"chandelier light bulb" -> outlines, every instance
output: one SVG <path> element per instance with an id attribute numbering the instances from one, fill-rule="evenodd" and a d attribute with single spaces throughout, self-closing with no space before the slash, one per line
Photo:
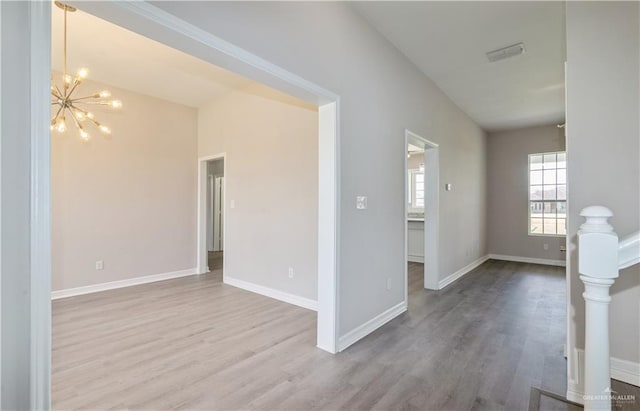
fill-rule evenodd
<path id="1" fill-rule="evenodd" d="M 115 109 L 118 109 L 122 107 L 122 102 L 119 100 L 113 100 L 110 102 L 110 106 Z"/>
<path id="2" fill-rule="evenodd" d="M 77 111 L 76 110 L 75 115 L 78 120 L 83 120 L 85 118 L 85 114 L 81 111 Z"/>
<path id="3" fill-rule="evenodd" d="M 64 80 L 65 84 L 69 85 L 70 84 L 71 84 L 73 80 L 72 78 L 73 77 L 68 74 L 65 74 L 64 76 Z"/>
<path id="4" fill-rule="evenodd" d="M 80 135 L 82 139 L 86 141 L 89 140 L 90 136 L 85 130 L 81 129 L 80 130 Z"/>
<path id="5" fill-rule="evenodd" d="M 87 112 L 86 115 L 86 117 L 90 119 L 94 119 L 94 114 L 90 112 Z"/>
<path id="6" fill-rule="evenodd" d="M 56 130 L 60 133 L 64 133 L 66 130 L 66 125 L 64 117 L 62 117 L 58 122 L 56 128 Z"/>
<path id="7" fill-rule="evenodd" d="M 104 133 L 105 134 L 110 134 L 111 132 L 112 131 L 108 127 L 104 125 L 100 125 L 99 127 L 100 131 Z"/>
<path id="8" fill-rule="evenodd" d="M 87 78 L 89 72 L 87 68 L 80 68 L 77 73 L 78 78 L 83 79 Z"/>
<path id="9" fill-rule="evenodd" d="M 100 92 L 99 95 L 100 98 L 107 98 L 111 96 L 111 92 L 108 90 L 104 90 Z"/>

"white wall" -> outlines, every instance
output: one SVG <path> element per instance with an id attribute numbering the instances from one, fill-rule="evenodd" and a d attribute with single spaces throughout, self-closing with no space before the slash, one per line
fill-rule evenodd
<path id="1" fill-rule="evenodd" d="M 569 224 L 568 233 L 571 243 L 575 248 L 577 231 L 584 219 L 578 216 L 581 209 L 591 205 L 603 205 L 612 209 L 615 215 L 610 221 L 620 236 L 624 236 L 640 229 L 640 186 L 639 71 L 640 43 L 639 30 L 640 10 L 637 2 L 567 2 L 567 125 Z M 611 290 L 612 298 L 610 308 L 612 357 L 636 363 L 640 363 L 640 266 L 636 265 L 622 271 Z M 569 348 L 584 348 L 584 318 L 583 285 L 578 277 L 577 250 L 570 248 L 570 269 Z M 580 384 L 582 376 L 577 375 L 575 351 L 570 350 L 570 379 Z"/>
<path id="2" fill-rule="evenodd" d="M 281 67 L 340 95 L 340 173 L 339 334 L 343 335 L 404 300 L 404 194 L 405 162 L 404 128 L 440 144 L 441 183 L 453 183 L 454 191 L 441 193 L 440 249 L 441 279 L 486 254 L 485 135 L 481 129 L 395 48 L 344 3 L 250 3 L 190 2 L 187 8 L 184 2 L 156 2 L 155 5 Z M 355 200 L 356 195 L 368 195 L 368 211 L 356 211 Z M 391 278 L 391 291 L 386 290 L 387 278 Z"/>
<path id="3" fill-rule="evenodd" d="M 74 125 L 69 124 L 65 135 L 53 133 L 52 137 L 53 291 L 137 277 L 191 269 L 196 265 L 197 113 L 195 109 L 87 80 L 81 87 L 86 91 L 109 89 L 113 96 L 123 101 L 123 108 L 119 111 L 100 109 L 93 110 L 97 119 L 111 128 L 113 135 L 105 137 L 98 131 L 88 127 L 92 137 L 88 144 L 80 139 Z M 99 260 L 104 261 L 104 270 L 96 270 L 94 263 Z"/>
<path id="4" fill-rule="evenodd" d="M 558 129 L 556 124 L 492 133 L 488 137 L 487 177 L 488 181 L 488 245 L 490 254 L 552 260 L 565 260 L 565 253 L 560 251 L 560 247 L 565 245 L 565 237 L 532 236 L 528 234 L 528 155 L 542 152 L 563 151 L 565 147 L 564 129 Z M 544 250 L 544 244 L 548 244 L 548 250 Z"/>
<path id="5" fill-rule="evenodd" d="M 198 153 L 200 157 L 226 153 L 226 184 L 225 276 L 267 287 L 312 300 L 317 300 L 318 136 L 318 108 L 264 86 L 256 85 L 249 88 L 233 92 L 201 108 L 198 114 Z M 294 278 L 288 278 L 288 267 L 294 268 Z M 236 208 L 230 208 L 232 200 Z"/>

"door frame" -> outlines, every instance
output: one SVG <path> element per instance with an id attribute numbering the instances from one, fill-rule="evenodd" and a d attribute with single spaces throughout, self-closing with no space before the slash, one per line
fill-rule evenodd
<path id="1" fill-rule="evenodd" d="M 280 67 L 250 52 L 232 44 L 145 1 L 91 2 L 69 0 L 68 2 L 86 12 L 201 59 L 317 105 L 319 109 L 318 283 L 317 348 L 336 354 L 338 331 L 339 260 L 340 172 L 339 162 L 340 128 L 340 99 L 339 95 Z M 51 12 L 52 2 L 28 2 L 32 24 L 23 29 L 29 36 L 31 90 L 30 99 L 32 120 L 29 133 L 31 140 L 30 188 L 31 200 L 30 230 L 31 244 L 30 290 L 24 295 L 30 299 L 31 319 L 30 346 L 30 364 L 26 364 L 30 379 L 29 393 L 31 408 L 50 409 L 51 371 L 51 317 L 50 313 L 51 295 L 50 181 L 51 177 L 49 120 L 50 102 L 50 76 Z"/>
<path id="2" fill-rule="evenodd" d="M 212 243 L 213 251 L 224 251 L 224 229 L 223 225 L 225 220 L 224 207 L 225 198 L 224 194 L 225 184 L 225 177 L 222 175 L 213 175 L 212 195 L 213 197 L 212 201 L 213 205 L 212 209 L 213 213 L 212 218 L 212 231 L 213 239 Z"/>
<path id="3" fill-rule="evenodd" d="M 223 160 L 223 172 L 226 177 L 227 173 L 227 158 L 226 151 L 215 155 L 200 157 L 197 164 L 198 174 L 197 213 L 197 242 L 196 265 L 198 274 L 203 274 L 209 272 L 208 262 L 207 231 L 207 215 L 208 171 L 207 166 L 208 162 L 216 160 Z M 225 243 L 226 227 L 226 217 L 223 220 L 223 244 Z M 226 259 L 223 259 L 223 279 L 226 274 Z M 226 198 L 226 183 L 223 187 L 223 198 Z M 223 216 L 226 216 L 226 203 L 223 203 Z"/>
<path id="4" fill-rule="evenodd" d="M 403 168 L 404 192 L 403 200 L 404 204 L 404 263 L 405 277 L 404 282 L 405 300 L 408 304 L 408 200 L 409 190 L 407 174 L 408 170 L 408 160 L 407 155 L 409 143 L 416 143 L 424 146 L 425 180 L 424 178 L 425 190 L 424 244 L 424 289 L 439 290 L 439 217 L 439 145 L 405 128 L 403 159 L 404 169 Z"/>

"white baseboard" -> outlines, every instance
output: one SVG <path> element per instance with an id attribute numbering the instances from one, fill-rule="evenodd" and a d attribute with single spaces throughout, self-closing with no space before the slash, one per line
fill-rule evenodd
<path id="1" fill-rule="evenodd" d="M 424 263 L 424 258 L 423 256 L 409 255 L 408 256 L 407 261 L 412 262 L 420 263 Z"/>
<path id="2" fill-rule="evenodd" d="M 544 265 L 559 266 L 566 267 L 566 261 L 562 260 L 558 260 L 544 259 L 524 257 L 514 256 L 495 254 L 489 254 L 489 259 L 517 262 L 539 264 Z"/>
<path id="3" fill-rule="evenodd" d="M 128 279 L 109 282 L 79 287 L 67 289 L 52 291 L 51 296 L 52 300 L 82 295 L 120 288 L 149 283 L 171 279 L 173 279 L 197 274 L 197 269 L 194 268 L 189 269 L 165 273 L 132 278 Z"/>
<path id="4" fill-rule="evenodd" d="M 317 301 L 302 297 L 264 286 L 242 280 L 225 275 L 223 278 L 224 283 L 236 287 L 265 296 L 291 304 L 314 311 L 317 311 Z"/>
<path id="5" fill-rule="evenodd" d="M 640 363 L 637 363 L 612 357 L 611 357 L 610 361 L 611 369 L 611 378 L 617 380 L 630 384 L 637 386 L 640 386 Z"/>
<path id="6" fill-rule="evenodd" d="M 404 301 L 392 307 L 368 321 L 350 331 L 343 336 L 339 338 L 338 345 L 338 351 L 342 351 L 382 326 L 407 310 L 407 303 Z"/>
<path id="7" fill-rule="evenodd" d="M 574 349 L 574 368 L 573 373 L 575 380 L 569 379 L 567 386 L 567 399 L 580 403 L 584 403 L 583 397 L 584 393 L 584 362 L 585 358 L 583 349 Z M 640 386 L 640 363 L 637 363 L 612 357 L 610 359 L 610 368 L 611 378 L 620 381 L 636 386 Z"/>
<path id="8" fill-rule="evenodd" d="M 438 288 L 442 289 L 446 287 L 466 274 L 479 266 L 488 260 L 490 256 L 484 256 L 471 263 L 443 279 L 438 282 Z"/>

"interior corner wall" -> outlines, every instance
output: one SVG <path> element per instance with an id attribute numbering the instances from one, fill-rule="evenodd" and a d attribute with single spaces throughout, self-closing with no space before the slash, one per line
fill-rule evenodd
<path id="1" fill-rule="evenodd" d="M 198 146 L 199 158 L 226 152 L 225 199 L 225 247 L 224 254 L 225 278 L 232 278 L 311 300 L 317 301 L 318 205 L 318 112 L 316 107 L 264 86 L 256 84 L 242 90 L 233 91 L 201 108 L 198 114 Z M 293 269 L 293 278 L 289 278 L 289 268 Z"/>
<path id="2" fill-rule="evenodd" d="M 123 108 L 118 111 L 95 109 L 96 118 L 111 128 L 113 135 L 105 136 L 93 128 L 87 127 L 92 136 L 89 142 L 82 141 L 74 125 L 69 123 L 66 134 L 52 133 L 52 187 L 53 259 L 52 290 L 62 290 L 133 278 L 193 269 L 196 263 L 196 248 L 197 110 L 192 108 L 91 81 L 84 81 L 81 87 L 85 90 L 109 89 L 115 97 L 123 101 Z M 104 270 L 96 270 L 95 264 L 99 259 L 104 262 Z"/>
<path id="3" fill-rule="evenodd" d="M 528 155 L 541 152 L 563 151 L 565 147 L 564 129 L 558 129 L 556 124 L 490 133 L 488 139 L 487 179 L 488 183 L 488 245 L 490 254 L 550 260 L 565 260 L 565 253 L 560 251 L 560 247 L 565 245 L 565 237 L 534 236 L 528 235 Z M 544 244 L 548 245 L 549 250 L 544 250 Z"/>
<path id="4" fill-rule="evenodd" d="M 485 133 L 409 60 L 347 4 L 339 2 L 188 2 L 155 2 L 155 6 L 340 96 L 339 188 L 339 292 L 338 335 L 342 336 L 404 302 L 405 250 L 404 246 L 405 204 L 404 188 L 406 151 L 404 144 L 405 128 L 440 145 L 440 278 L 444 278 L 486 255 L 486 194 Z M 355 198 L 361 195 L 368 196 L 368 210 L 356 210 Z M 452 183 L 453 191 L 443 191 L 444 183 Z M 388 280 L 392 289 L 387 291 Z"/>
<path id="5" fill-rule="evenodd" d="M 578 215 L 585 206 L 602 205 L 610 208 L 615 215 L 610 221 L 619 235 L 624 236 L 640 229 L 640 156 L 639 101 L 640 87 L 639 72 L 640 34 L 639 29 L 640 11 L 638 2 L 567 2 L 567 127 L 569 224 L 568 233 L 571 242 L 569 279 L 570 283 L 569 335 L 570 379 L 579 382 L 583 376 L 576 375 L 576 356 L 572 348 L 584 349 L 585 313 L 582 293 L 584 289 L 577 270 L 577 232 L 584 219 Z M 611 290 L 612 300 L 610 306 L 610 341 L 612 357 L 638 364 L 640 360 L 640 266 L 636 265 L 622 271 Z"/>

